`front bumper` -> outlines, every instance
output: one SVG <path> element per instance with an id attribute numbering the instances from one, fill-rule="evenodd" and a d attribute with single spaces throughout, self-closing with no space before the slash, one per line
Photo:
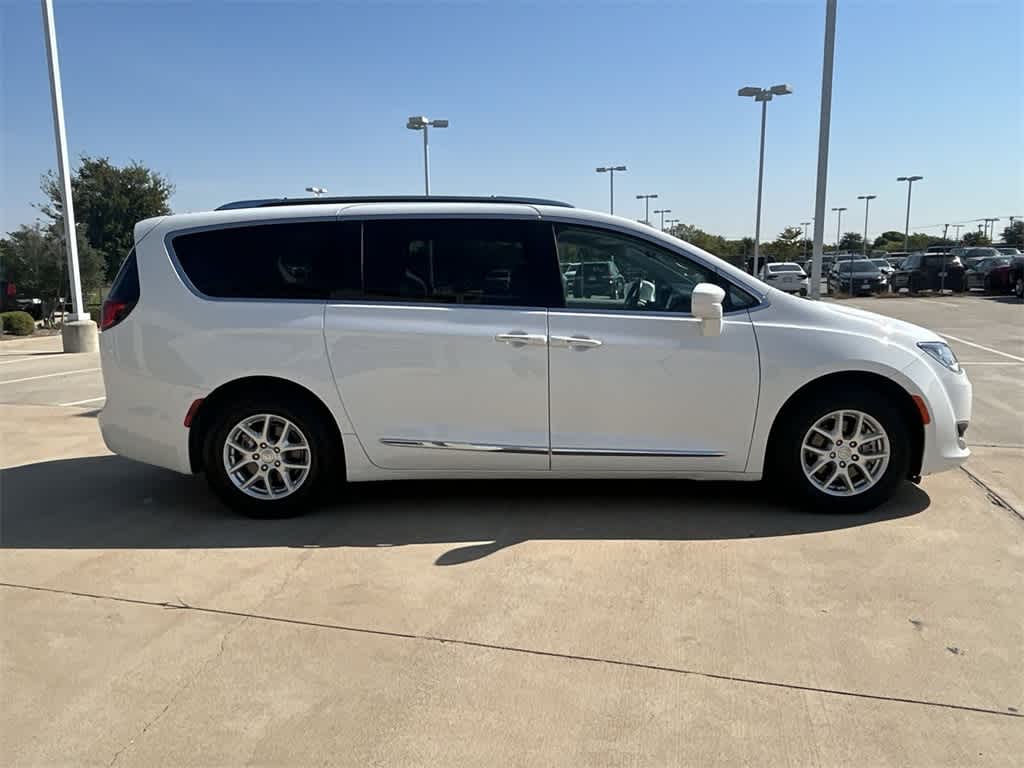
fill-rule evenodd
<path id="1" fill-rule="evenodd" d="M 971 455 L 964 435 L 971 418 L 973 392 L 971 383 L 966 373 L 954 373 L 924 358 L 915 361 L 902 372 L 917 385 L 929 413 L 929 423 L 924 426 L 924 442 L 920 475 L 937 473 L 958 467 Z"/>

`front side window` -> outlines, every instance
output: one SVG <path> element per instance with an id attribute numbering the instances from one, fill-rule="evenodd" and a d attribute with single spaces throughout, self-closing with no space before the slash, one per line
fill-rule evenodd
<path id="1" fill-rule="evenodd" d="M 199 292 L 210 297 L 244 299 L 296 299 L 319 300 L 344 296 L 359 291 L 359 225 L 326 221 L 301 222 L 267 223 L 211 229 L 177 235 L 172 240 L 172 247 L 184 273 Z"/>
<path id="2" fill-rule="evenodd" d="M 509 220 L 410 219 L 367 221 L 364 225 L 363 275 L 365 296 L 369 300 L 434 303 L 545 307 L 556 292 L 559 280 L 550 259 L 550 230 L 537 222 Z"/>
<path id="3" fill-rule="evenodd" d="M 700 283 L 720 284 L 727 292 L 722 309 L 729 311 L 746 308 L 756 304 L 756 299 L 745 291 L 721 279 L 715 271 L 682 255 L 640 239 L 601 229 L 559 224 L 556 228 L 559 265 L 564 277 L 565 307 L 570 308 L 591 308 L 616 310 L 691 313 L 692 290 Z"/>

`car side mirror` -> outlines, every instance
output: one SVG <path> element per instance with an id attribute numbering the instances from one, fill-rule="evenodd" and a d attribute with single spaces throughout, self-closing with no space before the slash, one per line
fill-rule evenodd
<path id="1" fill-rule="evenodd" d="M 693 289 L 691 299 L 691 311 L 694 316 L 701 320 L 701 335 L 706 336 L 720 336 L 723 328 L 723 307 L 722 303 L 725 297 L 725 291 L 720 287 L 710 283 L 699 283 Z"/>

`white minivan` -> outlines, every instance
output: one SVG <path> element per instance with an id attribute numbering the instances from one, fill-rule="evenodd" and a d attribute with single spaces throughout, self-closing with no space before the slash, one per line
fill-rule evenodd
<path id="1" fill-rule="evenodd" d="M 949 347 L 933 331 L 837 304 L 807 301 L 776 290 L 700 249 L 644 225 L 542 199 L 430 197 L 248 201 L 207 212 L 148 219 L 135 226 L 135 242 L 103 307 L 101 353 L 107 400 L 99 418 L 106 445 L 118 454 L 183 473 L 204 472 L 215 492 L 236 510 L 262 517 L 292 514 L 309 507 L 336 478 L 351 482 L 411 478 L 679 478 L 748 481 L 771 477 L 793 498 L 822 511 L 862 511 L 883 502 L 903 481 L 958 466 L 970 455 L 964 439 L 971 411 L 971 385 Z M 577 291 L 564 272 L 588 263 L 614 264 L 623 290 Z"/>

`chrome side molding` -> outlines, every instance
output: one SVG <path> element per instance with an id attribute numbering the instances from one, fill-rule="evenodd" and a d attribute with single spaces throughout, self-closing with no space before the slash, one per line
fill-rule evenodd
<path id="1" fill-rule="evenodd" d="M 379 442 L 384 445 L 399 447 L 504 453 L 533 454 L 550 454 L 564 456 L 601 456 L 624 457 L 674 458 L 718 458 L 726 456 L 725 452 L 710 450 L 663 450 L 623 449 L 593 449 L 538 446 L 481 443 L 401 438 L 380 438 Z"/>
<path id="2" fill-rule="evenodd" d="M 385 445 L 396 447 L 403 447 L 468 451 L 527 454 L 547 454 L 549 450 L 547 446 L 531 446 L 500 444 L 486 444 L 457 441 L 448 441 L 395 438 L 381 438 L 379 442 Z"/>

